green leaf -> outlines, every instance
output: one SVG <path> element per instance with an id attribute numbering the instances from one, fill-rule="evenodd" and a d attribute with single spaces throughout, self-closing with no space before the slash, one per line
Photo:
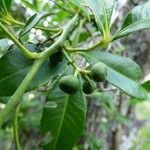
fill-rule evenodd
<path id="1" fill-rule="evenodd" d="M 95 17 L 96 22 L 100 30 L 103 35 L 106 33 L 104 32 L 110 32 L 108 31 L 110 28 L 110 22 L 114 6 L 114 4 L 115 0 L 97 0 L 91 1 L 93 0 L 86 0 L 89 7 L 92 11 Z"/>
<path id="2" fill-rule="evenodd" d="M 147 94 L 148 94 L 146 90 L 138 83 L 127 77 L 120 73 L 113 70 L 114 69 L 109 68 L 107 79 L 108 81 L 114 85 L 119 88 L 126 93 L 131 96 L 137 98 L 141 99 L 145 99 L 147 98 Z"/>
<path id="3" fill-rule="evenodd" d="M 22 29 L 19 36 L 20 36 L 20 37 L 25 35 L 26 34 L 39 22 L 42 17 L 42 14 L 35 14 L 29 18 Z"/>
<path id="4" fill-rule="evenodd" d="M 150 81 L 149 80 L 145 82 L 142 84 L 142 88 L 143 87 L 148 91 L 150 92 Z"/>
<path id="5" fill-rule="evenodd" d="M 44 146 L 44 150 L 61 150 L 59 149 L 66 150 L 71 150 L 72 148 L 76 143 L 79 139 L 83 132 L 84 127 L 86 118 L 86 100 L 82 92 L 80 91 L 73 95 L 70 95 L 63 93 L 58 87 L 49 92 L 47 99 L 47 102 L 52 102 L 56 104 L 55 107 L 45 107 L 41 121 L 41 130 L 45 133 L 49 134 L 50 132 L 50 137 L 48 137 L 47 142 Z"/>
<path id="6" fill-rule="evenodd" d="M 85 13 L 88 17 L 90 13 L 90 10 L 87 8 L 86 3 L 87 0 L 68 0 L 71 2 L 81 9 L 84 13 L 85 11 Z"/>
<path id="7" fill-rule="evenodd" d="M 2 39 L 6 37 L 6 35 L 0 28 L 0 39 Z"/>
<path id="8" fill-rule="evenodd" d="M 125 36 L 129 34 L 139 30 L 144 29 L 150 28 L 150 0 L 148 0 L 148 1 L 137 6 L 132 10 L 130 11 L 125 20 L 121 28 L 114 36 L 114 40 Z"/>
<path id="9" fill-rule="evenodd" d="M 0 103 L 2 103 L 6 104 L 8 101 L 10 97 L 0 97 Z"/>
<path id="10" fill-rule="evenodd" d="M 138 80 L 141 76 L 142 72 L 139 66 L 133 61 L 131 59 L 122 57 L 118 55 L 102 51 L 96 50 L 92 52 L 87 52 L 84 54 L 82 55 L 90 57 L 91 54 L 91 58 L 92 60 L 94 56 L 97 59 L 92 61 L 94 62 L 89 62 L 93 64 L 97 62 L 97 60 L 98 60 L 104 63 L 108 66 L 109 66 L 113 69 L 118 71 L 119 72 L 120 72 L 126 76 L 134 80 Z"/>
<path id="11" fill-rule="evenodd" d="M 15 45 L 14 47 L 5 54 L 0 60 L 0 96 L 11 96 L 16 90 L 20 84 L 23 80 L 30 69 L 33 63 L 33 61 L 26 58 L 19 50 Z M 29 89 L 27 90 L 31 90 L 43 85 L 44 84 L 52 77 L 59 72 L 64 69 L 64 65 L 66 65 L 67 64 L 63 62 L 61 63 L 57 65 L 59 66 L 52 66 L 47 59 L 40 68 L 37 74 L 30 85 Z M 40 50 L 35 45 L 31 44 L 26 44 L 26 46 L 29 50 L 39 52 Z"/>
<path id="12" fill-rule="evenodd" d="M 6 5 L 8 11 L 10 11 L 12 2 L 12 0 L 3 0 L 5 1 L 5 5 Z"/>
<path id="13" fill-rule="evenodd" d="M 92 12 L 94 14 L 95 20 L 103 36 L 106 32 L 109 32 L 110 28 L 110 23 L 111 19 L 114 6 L 115 0 L 93 0 L 95 1 L 89 0 L 70 0 L 71 2 L 75 4 L 87 14 L 90 14 L 86 12 L 88 11 L 88 7 Z"/>
<path id="14" fill-rule="evenodd" d="M 148 99 L 143 99 L 131 98 L 130 100 L 129 98 L 128 104 L 131 105 L 135 106 L 136 105 L 145 101 L 146 100 Z"/>
<path id="15" fill-rule="evenodd" d="M 131 60 L 127 58 L 124 58 L 120 56 L 105 52 L 98 51 L 94 51 L 94 52 L 79 53 L 82 55 L 86 58 L 88 62 L 92 65 L 97 62 L 102 62 L 106 64 L 108 68 L 107 77 L 107 81 L 108 81 L 125 92 L 126 93 L 131 96 L 134 97 L 141 99 L 145 99 L 147 96 L 147 91 L 135 81 L 133 80 L 137 80 L 141 75 L 141 71 L 139 67 L 136 63 Z"/>
<path id="16" fill-rule="evenodd" d="M 113 14 L 114 6 L 115 5 L 115 0 L 103 0 L 104 1 L 104 4 L 105 5 L 104 8 L 106 12 L 106 16 L 105 16 L 107 20 L 107 23 L 108 23 L 108 27 L 110 27 L 111 19 L 112 19 L 112 14 Z M 102 0 L 101 0 L 102 1 Z M 106 21 L 105 21 L 106 22 Z"/>
<path id="17" fill-rule="evenodd" d="M 10 11 L 12 0 L 0 0 L 0 10 L 4 10 L 5 12 Z"/>

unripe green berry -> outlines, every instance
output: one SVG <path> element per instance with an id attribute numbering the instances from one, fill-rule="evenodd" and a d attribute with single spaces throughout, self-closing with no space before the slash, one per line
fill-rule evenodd
<path id="1" fill-rule="evenodd" d="M 103 63 L 99 62 L 95 64 L 94 64 L 91 69 L 91 77 L 93 80 L 97 82 L 101 82 L 106 79 L 107 73 L 107 66 Z"/>
<path id="2" fill-rule="evenodd" d="M 80 86 L 78 78 L 72 75 L 70 75 L 62 77 L 59 81 L 59 86 L 62 91 L 66 93 L 71 95 L 76 93 L 78 90 Z"/>
<path id="3" fill-rule="evenodd" d="M 96 83 L 92 81 L 85 81 L 82 86 L 82 89 L 85 94 L 89 94 L 93 93 L 96 89 Z"/>

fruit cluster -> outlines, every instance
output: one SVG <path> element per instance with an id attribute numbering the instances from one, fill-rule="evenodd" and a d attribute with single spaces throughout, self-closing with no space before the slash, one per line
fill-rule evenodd
<path id="1" fill-rule="evenodd" d="M 95 64 L 91 67 L 90 72 L 87 76 L 89 77 L 83 80 L 85 80 L 82 86 L 82 89 L 85 94 L 90 94 L 94 92 L 96 88 L 96 83 L 94 82 L 101 82 L 105 80 L 107 75 L 107 66 L 104 64 L 100 62 L 99 62 Z M 79 81 L 77 77 L 73 75 L 70 75 L 62 77 L 59 81 L 59 86 L 62 91 L 66 93 L 71 95 L 76 93 L 78 90 L 79 88 L 80 90 L 80 85 Z"/>

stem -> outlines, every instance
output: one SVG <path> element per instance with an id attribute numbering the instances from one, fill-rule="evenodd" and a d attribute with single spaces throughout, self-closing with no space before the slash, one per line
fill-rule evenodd
<path id="1" fill-rule="evenodd" d="M 104 20 L 105 25 L 104 23 L 104 30 L 105 28 L 104 32 L 105 30 L 104 38 L 106 41 L 108 37 L 109 39 L 110 31 L 109 24 L 107 14 L 104 0 L 101 1 L 103 12 L 104 12 L 104 16 L 105 22 Z"/>
<path id="2" fill-rule="evenodd" d="M 79 70 L 81 70 L 79 68 L 69 56 L 66 51 L 63 50 L 64 55 L 69 62 L 74 68 L 74 69 Z"/>
<path id="3" fill-rule="evenodd" d="M 46 50 L 45 51 L 40 54 L 42 54 L 40 58 L 36 60 L 35 61 L 33 65 L 25 78 L 16 91 L 11 97 L 5 107 L 0 113 L 0 127 L 11 112 L 20 102 L 21 97 L 22 97 L 29 85 L 32 81 L 34 77 L 38 71 L 43 62 L 56 51 L 59 46 L 64 42 L 66 38 L 69 33 L 69 32 L 77 21 L 78 19 L 78 15 L 77 15 L 65 26 L 61 36 L 59 37 L 57 41 Z"/>
<path id="4" fill-rule="evenodd" d="M 54 39 L 57 38 L 62 32 L 62 30 L 61 30 L 55 34 L 50 38 Z"/>
<path id="5" fill-rule="evenodd" d="M 60 28 L 50 28 L 39 26 L 35 26 L 32 28 L 39 29 L 45 31 L 54 32 L 58 32 L 62 29 Z M 13 22 L 15 25 L 24 26 L 26 24 L 19 21 L 13 20 L 12 24 Z"/>
<path id="6" fill-rule="evenodd" d="M 41 43 L 36 44 L 39 46 L 39 45 L 43 45 L 51 41 L 52 42 L 54 42 L 55 38 L 57 38 L 62 32 L 62 30 L 60 30 L 60 31 L 47 39 L 43 42 Z"/>
<path id="7" fill-rule="evenodd" d="M 51 32 L 58 32 L 62 29 L 58 28 L 48 28 L 40 26 L 35 26 L 35 29 L 38 29 Z"/>
<path id="8" fill-rule="evenodd" d="M 56 15 L 56 13 L 50 12 L 46 13 L 42 16 L 42 20 L 43 19 L 51 15 Z"/>
<path id="9" fill-rule="evenodd" d="M 83 74 L 87 74 L 86 75 L 90 73 L 90 71 L 83 69 L 79 68 L 75 63 L 69 56 L 65 50 L 63 50 L 63 52 L 66 58 L 69 62 L 74 68 L 78 73 L 76 74 L 80 73 Z"/>
<path id="10" fill-rule="evenodd" d="M 89 82 L 91 82 L 91 79 L 89 78 L 90 77 L 85 74 L 85 79 Z"/>
<path id="11" fill-rule="evenodd" d="M 25 78 L 16 91 L 11 97 L 3 110 L 1 111 L 0 116 L 0 126 L 2 125 L 5 120 L 5 119 L 11 112 L 19 103 L 21 98 L 28 87 L 29 85 L 32 81 L 39 68 L 42 64 L 44 60 L 45 59 L 38 59 L 40 60 L 36 60 L 31 68 L 29 72 Z"/>
<path id="12" fill-rule="evenodd" d="M 95 49 L 101 47 L 103 47 L 107 44 L 102 41 L 101 41 L 97 43 L 96 44 L 86 48 L 71 48 L 64 46 L 65 49 L 69 52 L 74 52 L 87 51 L 91 51 Z"/>
<path id="13" fill-rule="evenodd" d="M 34 52 L 34 53 L 31 52 L 22 45 L 15 36 L 11 34 L 8 30 L 9 29 L 4 28 L 6 27 L 0 23 L 0 27 L 5 33 L 18 47 L 25 56 L 30 59 L 35 59 L 39 58 L 39 54 Z"/>
<path id="14" fill-rule="evenodd" d="M 58 39 L 52 46 L 41 53 L 42 56 L 44 56 L 48 57 L 52 50 L 53 52 L 53 49 L 57 49 L 60 45 L 63 45 L 64 41 L 69 33 L 72 29 L 76 23 L 78 19 L 78 15 L 79 14 L 75 15 L 71 21 L 65 26 L 60 37 Z"/>
<path id="15" fill-rule="evenodd" d="M 0 21 L 5 23 L 6 24 L 11 25 L 9 24 L 11 23 L 6 20 L 2 18 L 0 18 Z M 0 14 L 1 14 L 1 13 L 0 12 Z"/>
<path id="16" fill-rule="evenodd" d="M 20 104 L 18 104 L 18 105 L 14 111 L 13 122 L 13 129 L 14 137 L 16 148 L 16 150 L 20 150 L 19 136 L 18 133 L 18 121 L 17 120 L 20 107 Z"/>

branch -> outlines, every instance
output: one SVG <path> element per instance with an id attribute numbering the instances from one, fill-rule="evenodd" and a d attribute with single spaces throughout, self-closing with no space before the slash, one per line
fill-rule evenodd
<path id="1" fill-rule="evenodd" d="M 46 59 L 54 53 L 60 45 L 64 42 L 72 27 L 74 26 L 78 19 L 78 15 L 76 15 L 64 28 L 64 29 L 61 35 L 56 42 L 52 45 L 45 51 L 41 53 L 41 57 L 35 61 L 33 65 L 25 78 L 16 91 L 11 97 L 5 107 L 0 113 L 0 128 L 1 126 L 5 120 L 8 116 L 13 110 L 20 102 L 21 97 L 22 97 L 29 85 L 32 81 L 34 77 L 45 60 Z"/>
<path id="2" fill-rule="evenodd" d="M 28 87 L 29 85 L 32 81 L 35 75 L 42 64 L 44 60 L 45 59 L 38 59 L 40 60 L 36 60 L 30 70 L 25 78 L 16 91 L 11 97 L 5 107 L 0 113 L 0 126 L 2 125 L 5 120 L 8 116 L 19 103 L 24 93 Z"/>
<path id="3" fill-rule="evenodd" d="M 107 45 L 105 42 L 101 41 L 97 43 L 96 44 L 86 48 L 71 48 L 64 45 L 64 48 L 69 52 L 76 52 L 87 51 L 91 51 L 97 48 L 101 47 L 101 48 Z"/>
<path id="4" fill-rule="evenodd" d="M 44 56 L 48 57 L 51 52 L 53 53 L 53 50 L 56 49 L 61 45 L 63 45 L 64 41 L 69 33 L 72 29 L 76 23 L 78 19 L 78 15 L 79 14 L 75 15 L 73 19 L 64 27 L 61 35 L 58 39 L 52 46 L 41 53 L 42 56 L 40 57 L 46 57 Z"/>
<path id="5" fill-rule="evenodd" d="M 35 59 L 39 58 L 39 57 L 38 53 L 33 52 L 33 53 L 29 51 L 29 50 L 24 47 L 25 46 L 21 44 L 16 37 L 9 32 L 7 28 L 6 29 L 4 25 L 0 23 L 0 27 L 4 33 L 8 36 L 8 38 L 12 40 L 17 46 L 26 57 L 30 59 Z"/>
<path id="6" fill-rule="evenodd" d="M 16 150 L 20 150 L 19 136 L 18 133 L 18 118 L 17 120 L 20 107 L 20 103 L 17 107 L 17 109 L 16 107 L 14 111 L 13 122 L 13 130 L 15 142 L 16 148 Z"/>

